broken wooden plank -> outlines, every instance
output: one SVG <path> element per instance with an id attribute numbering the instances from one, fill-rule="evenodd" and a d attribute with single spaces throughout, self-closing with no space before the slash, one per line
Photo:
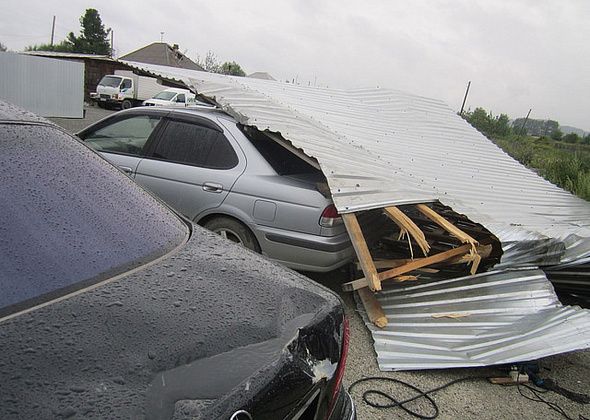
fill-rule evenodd
<path id="1" fill-rule="evenodd" d="M 369 281 L 369 288 L 373 291 L 377 291 L 381 290 L 381 283 L 363 234 L 355 214 L 353 213 L 344 213 L 342 217 L 350 237 L 363 272 Z"/>
<path id="2" fill-rule="evenodd" d="M 432 221 L 438 225 L 450 234 L 458 239 L 463 243 L 470 243 L 477 244 L 477 241 L 469 235 L 457 227 L 440 215 L 434 210 L 424 204 L 419 204 L 415 206 L 422 214 Z"/>
<path id="3" fill-rule="evenodd" d="M 421 249 L 424 255 L 428 255 L 430 248 L 423 231 L 404 213 L 398 208 L 394 206 L 384 208 L 384 212 L 400 229 L 400 236 L 406 233 L 411 236 Z M 411 241 L 410 243 L 410 250 L 411 248 Z"/>
<path id="4" fill-rule="evenodd" d="M 367 313 L 369 320 L 375 324 L 378 328 L 384 328 L 387 324 L 387 319 L 385 314 L 380 304 L 377 300 L 374 294 L 365 287 L 357 291 L 365 309 Z"/>
<path id="5" fill-rule="evenodd" d="M 341 286 L 343 291 L 348 292 L 350 292 L 364 288 L 368 288 L 369 284 L 368 280 L 364 277 L 358 279 L 344 283 Z"/>
<path id="6" fill-rule="evenodd" d="M 458 239 L 463 243 L 471 244 L 471 246 L 469 262 L 471 262 L 471 269 L 470 271 L 472 275 L 476 273 L 482 258 L 478 253 L 477 248 L 478 242 L 472 237 L 450 222 L 440 215 L 434 210 L 423 204 L 419 204 L 415 207 L 425 216 L 447 231 L 450 234 Z"/>
<path id="7" fill-rule="evenodd" d="M 366 288 L 370 285 L 366 278 L 362 278 L 348 282 L 342 284 L 342 290 L 346 292 L 350 292 L 364 288 Z M 402 275 L 404 276 L 399 276 L 389 280 L 392 280 L 398 282 L 411 281 L 418 280 L 418 276 L 408 275 Z"/>
<path id="8" fill-rule="evenodd" d="M 441 313 L 439 314 L 435 314 L 431 315 L 431 317 L 437 319 L 442 318 L 446 318 L 457 319 L 469 316 L 471 315 L 468 313 Z"/>
<path id="9" fill-rule="evenodd" d="M 408 259 L 389 259 L 372 261 L 377 269 L 385 269 L 399 267 L 410 262 L 420 260 L 423 258 L 412 259 L 406 258 Z M 493 249 L 492 245 L 476 245 L 477 253 L 482 259 L 490 256 Z M 471 255 L 467 253 L 464 255 L 452 258 L 447 261 L 448 264 L 464 264 L 472 261 Z M 423 267 L 416 270 L 428 273 L 436 273 L 441 271 L 437 269 Z M 359 262 L 356 263 L 358 269 L 361 269 Z"/>
<path id="10" fill-rule="evenodd" d="M 459 247 L 455 248 L 424 258 L 415 260 L 404 265 L 377 274 L 380 281 L 381 281 L 402 275 L 417 269 L 433 264 L 439 263 L 450 259 L 451 258 L 465 254 L 469 252 L 471 248 L 471 244 L 466 244 Z"/>

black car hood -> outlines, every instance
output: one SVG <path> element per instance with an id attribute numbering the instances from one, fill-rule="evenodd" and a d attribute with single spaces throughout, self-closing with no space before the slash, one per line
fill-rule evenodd
<path id="1" fill-rule="evenodd" d="M 2 350 L 0 357 L 0 418 L 179 418 L 200 415 L 204 418 L 217 418 L 255 401 L 257 393 L 284 373 L 284 363 L 296 361 L 302 374 L 312 383 L 332 375 L 340 354 L 340 332 L 342 309 L 339 299 L 326 289 L 301 276 L 196 226 L 190 239 L 181 250 L 149 266 L 130 274 L 0 323 Z"/>

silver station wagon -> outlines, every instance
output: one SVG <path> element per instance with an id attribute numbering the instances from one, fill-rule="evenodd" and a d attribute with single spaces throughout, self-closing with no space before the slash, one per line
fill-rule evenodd
<path id="1" fill-rule="evenodd" d="M 231 117 L 217 109 L 170 109 L 143 107 L 119 112 L 88 127 L 77 134 L 80 138 L 144 187 L 154 193 L 189 219 L 229 239 L 294 269 L 306 271 L 330 271 L 349 262 L 354 252 L 342 221 L 329 197 L 325 178 L 320 171 L 268 137 L 265 133 L 239 124 Z"/>

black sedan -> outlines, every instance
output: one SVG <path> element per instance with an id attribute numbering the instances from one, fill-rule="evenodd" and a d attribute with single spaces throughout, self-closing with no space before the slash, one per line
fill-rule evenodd
<path id="1" fill-rule="evenodd" d="M 54 125 L 0 101 L 0 353 L 0 419 L 84 418 L 211 419 L 354 419 L 354 406 L 341 384 L 348 344 L 348 329 L 340 299 L 325 288 L 181 218 L 90 149 Z"/>

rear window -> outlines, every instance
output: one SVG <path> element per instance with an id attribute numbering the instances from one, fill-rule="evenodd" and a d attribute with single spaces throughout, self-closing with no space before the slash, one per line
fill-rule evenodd
<path id="1" fill-rule="evenodd" d="M 188 226 L 166 207 L 138 187 L 106 161 L 70 136 L 53 127 L 15 124 L 0 125 L 0 262 L 0 316 L 15 311 L 124 272 L 166 254 L 185 241 L 189 231 Z"/>
<path id="2" fill-rule="evenodd" d="M 279 175 L 292 175 L 314 173 L 322 173 L 319 170 L 298 157 L 293 153 L 270 138 L 263 132 L 253 127 L 244 126 L 240 125 L 239 127 L 245 135 L 264 158 Z"/>

